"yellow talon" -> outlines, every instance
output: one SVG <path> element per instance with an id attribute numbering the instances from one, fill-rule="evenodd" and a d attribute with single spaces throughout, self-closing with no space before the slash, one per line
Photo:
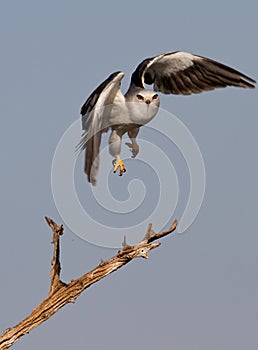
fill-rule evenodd
<path id="1" fill-rule="evenodd" d="M 126 173 L 126 170 L 124 164 L 122 160 L 116 160 L 114 166 L 113 172 L 114 172 L 115 174 L 119 167 L 120 169 L 119 177 L 120 176 L 122 176 L 125 171 Z"/>

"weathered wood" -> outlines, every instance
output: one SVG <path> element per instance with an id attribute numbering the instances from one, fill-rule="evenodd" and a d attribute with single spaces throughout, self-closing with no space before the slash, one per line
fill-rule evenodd
<path id="1" fill-rule="evenodd" d="M 28 333 L 42 323 L 47 320 L 66 304 L 76 301 L 80 294 L 91 285 L 125 265 L 137 257 L 148 258 L 149 251 L 160 246 L 160 243 L 151 243 L 154 241 L 171 233 L 176 229 L 177 221 L 174 221 L 169 230 L 156 234 L 152 229 L 152 225 L 150 224 L 143 240 L 136 245 L 130 246 L 124 240 L 123 249 L 114 256 L 108 260 L 100 262 L 98 266 L 91 271 L 67 284 L 61 281 L 60 276 L 61 269 L 60 258 L 60 237 L 63 233 L 63 225 L 59 226 L 51 219 L 46 217 L 46 221 L 53 231 L 53 240 L 54 248 L 53 257 L 51 261 L 52 267 L 50 273 L 51 280 L 49 293 L 45 299 L 34 309 L 30 315 L 14 327 L 6 329 L 0 337 L 0 350 L 8 349 L 11 346 L 22 336 Z"/>

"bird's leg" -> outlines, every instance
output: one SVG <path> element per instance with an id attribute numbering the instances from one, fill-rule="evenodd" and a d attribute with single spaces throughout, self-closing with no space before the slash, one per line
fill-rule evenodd
<path id="1" fill-rule="evenodd" d="M 139 146 L 136 141 L 136 138 L 139 132 L 139 127 L 137 127 L 128 131 L 128 135 L 131 140 L 132 143 L 126 143 L 126 144 L 131 150 L 132 154 L 132 158 L 135 158 L 139 152 Z"/>
<path id="2" fill-rule="evenodd" d="M 118 133 L 116 129 L 113 129 L 109 139 L 109 150 L 111 155 L 115 158 L 113 162 L 114 169 L 113 170 L 115 174 L 119 167 L 120 169 L 119 174 L 121 177 L 126 170 L 123 162 L 120 157 L 121 147 L 122 137 L 123 136 Z"/>

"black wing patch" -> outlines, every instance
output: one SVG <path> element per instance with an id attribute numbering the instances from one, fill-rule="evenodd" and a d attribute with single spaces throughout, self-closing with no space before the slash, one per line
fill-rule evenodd
<path id="1" fill-rule="evenodd" d="M 152 61 L 154 57 L 152 58 L 150 58 L 146 59 L 140 63 L 136 69 L 132 74 L 131 79 L 131 85 L 134 85 L 141 88 L 144 88 L 144 86 L 142 82 L 142 77 L 144 73 L 144 71 L 148 64 Z M 144 77 L 145 82 L 150 85 L 153 84 L 154 79 L 147 74 L 145 74 Z M 145 77 L 146 75 L 146 79 Z"/>
<path id="2" fill-rule="evenodd" d="M 149 58 L 148 58 L 144 60 L 140 63 L 132 74 L 131 79 L 131 86 L 132 84 L 134 85 L 141 88 L 145 88 L 142 82 L 143 73 L 144 75 L 144 82 L 149 85 L 153 84 L 155 79 L 155 74 L 150 74 L 150 72 L 144 72 L 148 64 L 156 58 L 156 56 L 153 57 Z M 162 55 L 164 56 L 173 54 L 179 51 L 174 51 L 176 52 L 172 52 Z"/>

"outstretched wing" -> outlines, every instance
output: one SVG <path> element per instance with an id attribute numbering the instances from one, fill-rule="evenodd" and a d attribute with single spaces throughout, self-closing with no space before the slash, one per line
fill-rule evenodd
<path id="1" fill-rule="evenodd" d="M 102 84 L 95 89 L 81 108 L 82 122 L 82 126 L 84 133 L 78 147 L 81 150 L 86 149 L 85 158 L 85 165 L 84 170 L 88 177 L 89 182 L 95 185 L 99 164 L 99 151 L 101 140 L 101 136 L 104 131 L 107 131 L 108 123 L 108 115 L 112 108 L 105 108 L 105 106 L 112 105 L 117 98 L 122 103 L 123 96 L 120 90 L 121 81 L 124 76 L 124 72 L 115 72 L 108 77 Z"/>
<path id="2" fill-rule="evenodd" d="M 154 90 L 159 91 L 165 94 L 176 94 L 189 95 L 193 93 L 199 93 L 217 88 L 229 86 L 234 86 L 248 88 L 252 88 L 256 87 L 252 83 L 256 83 L 256 81 L 232 68 L 210 59 L 185 52 L 177 51 L 156 56 L 145 60 L 140 63 L 132 75 L 131 80 L 131 84 L 142 88 L 144 87 L 144 83 L 149 84 L 154 84 Z"/>

